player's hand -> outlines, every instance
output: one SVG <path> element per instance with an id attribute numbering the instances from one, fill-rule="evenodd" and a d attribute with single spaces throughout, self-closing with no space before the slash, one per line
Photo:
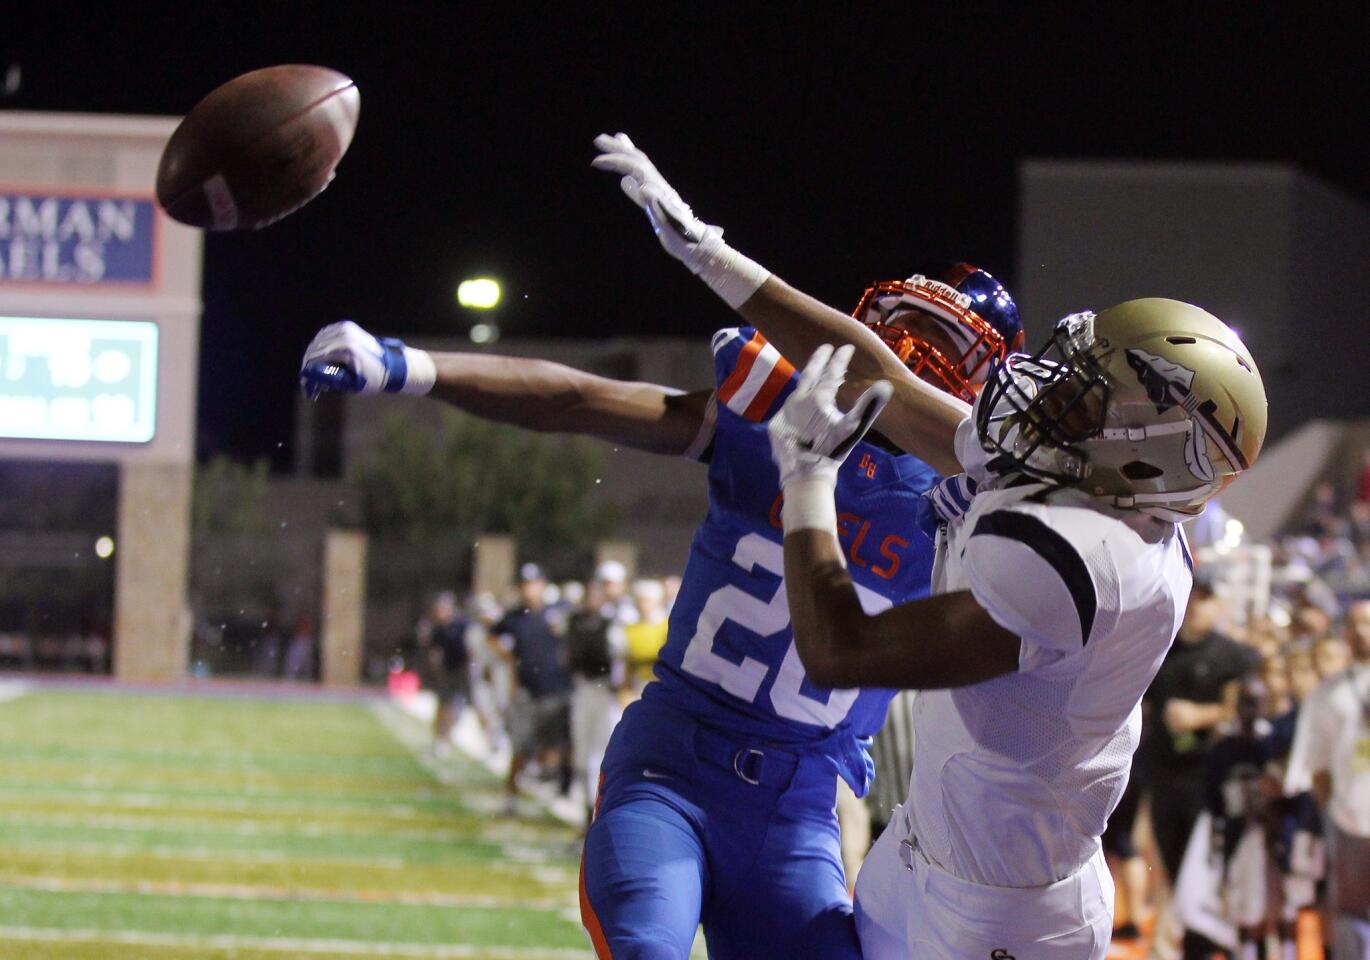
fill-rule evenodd
<path id="1" fill-rule="evenodd" d="M 592 167 L 621 175 L 620 184 L 625 194 L 645 211 L 660 242 L 667 252 L 698 274 L 710 258 L 722 245 L 723 229 L 702 222 L 660 173 L 645 153 L 635 146 L 625 133 L 615 135 L 601 134 L 595 138 L 594 144 L 601 154 L 592 161 Z"/>
<path id="2" fill-rule="evenodd" d="M 328 391 L 368 395 L 383 392 L 427 393 L 436 378 L 433 361 L 427 353 L 407 346 L 396 338 L 377 338 L 352 321 L 341 321 L 324 327 L 317 333 L 304 354 L 300 375 L 302 389 L 313 399 Z"/>
<path id="3" fill-rule="evenodd" d="M 794 391 L 768 425 L 772 455 L 779 469 L 782 488 L 796 479 L 824 479 L 835 486 L 838 469 L 857 442 L 861 440 L 889 400 L 892 389 L 887 381 L 877 381 L 861 395 L 850 410 L 844 413 L 837 407 L 837 392 L 844 381 L 848 363 L 854 348 L 848 344 L 836 350 L 825 344 L 816 349 L 804 369 Z"/>

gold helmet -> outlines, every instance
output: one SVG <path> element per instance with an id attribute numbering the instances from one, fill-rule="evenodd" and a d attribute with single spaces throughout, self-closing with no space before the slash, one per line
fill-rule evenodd
<path id="1" fill-rule="evenodd" d="M 1266 393 L 1254 360 L 1236 333 L 1211 314 L 1191 304 L 1157 297 L 1126 301 L 1100 313 L 1082 312 L 1059 321 L 1046 345 L 1035 356 L 1016 355 L 997 366 L 976 406 L 976 431 L 994 469 L 1014 469 L 1043 480 L 1073 486 L 1126 507 L 1178 522 L 1198 515 L 1208 501 L 1255 461 L 1267 428 Z"/>

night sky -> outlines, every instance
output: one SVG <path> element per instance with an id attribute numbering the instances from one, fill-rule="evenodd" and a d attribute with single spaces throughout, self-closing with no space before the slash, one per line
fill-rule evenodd
<path id="1" fill-rule="evenodd" d="M 506 336 L 707 335 L 727 310 L 657 247 L 643 218 L 608 176 L 590 170 L 591 138 L 600 131 L 628 130 L 703 218 L 724 226 L 732 244 L 824 300 L 848 308 L 869 280 L 905 275 L 921 260 L 955 258 L 976 261 L 1013 283 L 1016 162 L 1024 156 L 1289 161 L 1369 202 L 1370 8 L 1360 5 L 1275 8 L 1268 4 L 902 4 L 897 15 L 835 4 L 537 7 L 395 2 L 383 4 L 28 3 L 25 18 L 4 17 L 0 65 L 21 64 L 23 85 L 0 108 L 180 115 L 218 84 L 250 69 L 289 61 L 325 64 L 353 76 L 363 94 L 359 132 L 329 191 L 305 209 L 260 233 L 209 236 L 206 247 L 200 407 L 200 452 L 267 457 L 286 467 L 298 358 L 317 326 L 346 316 L 385 334 L 464 334 L 468 320 L 452 301 L 457 280 L 483 272 L 502 278 L 506 300 L 498 318 Z M 1050 322 L 1024 304 L 1031 335 Z"/>

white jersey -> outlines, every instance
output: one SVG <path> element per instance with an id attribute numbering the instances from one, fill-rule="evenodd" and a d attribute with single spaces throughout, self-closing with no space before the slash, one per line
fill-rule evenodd
<path id="1" fill-rule="evenodd" d="M 914 702 L 915 753 L 906 808 L 917 845 L 941 868 L 966 881 L 1004 887 L 1042 886 L 1076 874 L 1100 849 L 1100 836 L 1125 787 L 1140 731 L 1140 702 L 1178 630 L 1192 584 L 1191 562 L 1178 525 L 1100 504 L 1079 491 L 1019 480 L 1011 486 L 1002 478 L 979 490 L 964 514 L 950 521 L 939 538 L 933 593 L 969 590 L 997 623 L 1021 637 L 1018 672 L 965 688 L 922 692 Z"/>
<path id="2" fill-rule="evenodd" d="M 1304 702 L 1300 708 L 1286 773 L 1285 790 L 1289 794 L 1312 789 L 1312 774 L 1325 771 L 1331 774 L 1332 792 L 1328 806 L 1331 819 L 1343 832 L 1370 839 L 1370 665 L 1357 665 L 1323 682 Z"/>

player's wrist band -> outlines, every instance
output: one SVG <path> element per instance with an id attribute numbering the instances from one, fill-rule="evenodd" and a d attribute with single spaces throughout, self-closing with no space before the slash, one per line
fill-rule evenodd
<path id="1" fill-rule="evenodd" d="M 400 392 L 407 394 L 423 395 L 431 392 L 436 380 L 436 367 L 431 355 L 425 350 L 405 346 L 403 350 L 408 373 Z"/>
<path id="2" fill-rule="evenodd" d="M 834 480 L 824 477 L 798 477 L 785 484 L 783 491 L 782 523 L 784 534 L 808 529 L 828 532 L 836 538 L 837 532 Z"/>
<path id="3" fill-rule="evenodd" d="M 431 356 L 427 351 L 407 346 L 398 338 L 379 338 L 378 341 L 383 350 L 382 361 L 386 371 L 386 379 L 383 392 L 422 395 L 432 390 L 436 377 L 436 368 Z"/>
<path id="4" fill-rule="evenodd" d="M 698 246 L 699 264 L 696 274 L 730 307 L 735 310 L 749 299 L 771 274 L 769 270 L 727 245 L 718 233 L 712 233 Z"/>

